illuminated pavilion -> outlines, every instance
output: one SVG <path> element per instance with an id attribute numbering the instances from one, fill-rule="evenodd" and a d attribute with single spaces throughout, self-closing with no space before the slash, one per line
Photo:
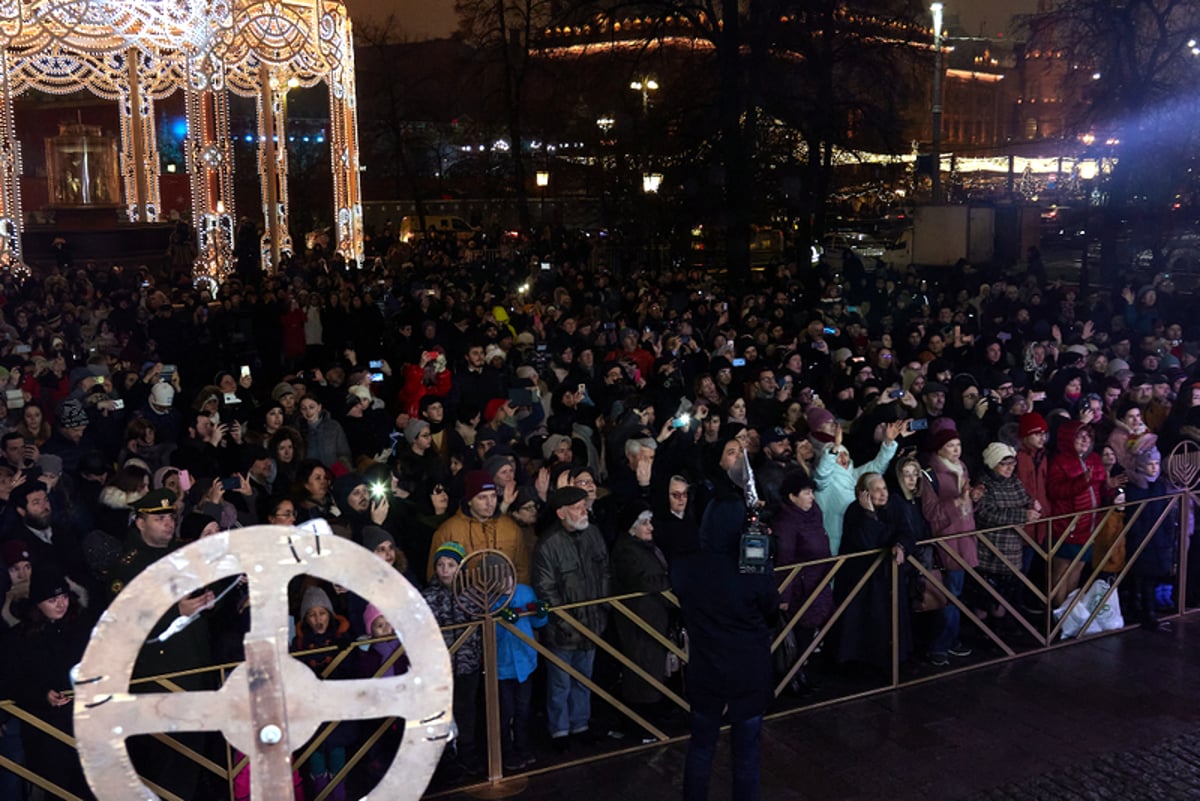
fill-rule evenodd
<path id="1" fill-rule="evenodd" d="M 0 84 L 0 246 L 12 259 L 22 259 L 21 154 L 15 131 L 13 99 L 29 89 L 65 95 L 83 88 L 119 104 L 120 132 L 118 165 L 124 208 L 131 222 L 158 222 L 160 199 L 155 104 L 179 90 L 185 93 L 187 124 L 185 160 L 190 179 L 191 209 L 198 239 L 196 274 L 218 277 L 230 269 L 237 216 L 233 191 L 233 150 L 229 122 L 229 93 L 257 100 L 258 159 L 266 234 L 262 238 L 263 269 L 277 269 L 282 255 L 293 250 L 288 228 L 287 94 L 290 89 L 326 83 L 329 94 L 335 249 L 362 264 L 363 242 L 352 27 L 345 5 L 336 0 L 0 0 L 0 35 L 3 80 Z"/>

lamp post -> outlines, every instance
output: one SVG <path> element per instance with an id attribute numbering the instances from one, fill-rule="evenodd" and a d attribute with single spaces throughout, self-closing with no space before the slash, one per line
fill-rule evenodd
<path id="1" fill-rule="evenodd" d="M 942 200 L 940 177 L 940 160 L 942 117 L 942 103 L 941 90 L 943 66 L 942 61 L 942 44 L 943 4 L 935 1 L 930 7 L 933 17 L 934 67 L 932 94 L 931 182 L 933 204 L 940 204 Z"/>
<path id="2" fill-rule="evenodd" d="M 663 177 L 661 173 L 647 172 L 642 174 L 642 184 L 643 192 L 649 202 L 652 195 L 657 198 Z M 654 257 L 655 266 L 659 265 L 657 240 L 658 212 L 657 201 L 653 201 L 655 212 L 651 221 L 651 233 L 650 238 L 651 252 Z"/>
<path id="3" fill-rule="evenodd" d="M 1089 255 L 1091 239 L 1090 222 L 1092 199 L 1092 184 L 1098 173 L 1097 162 L 1093 159 L 1083 159 L 1078 164 L 1078 175 L 1084 186 L 1083 239 L 1083 247 L 1081 257 L 1079 280 L 1079 299 L 1085 301 L 1089 290 Z"/>
<path id="4" fill-rule="evenodd" d="M 549 184 L 550 178 L 550 174 L 548 170 L 538 170 L 535 175 L 536 184 L 540 191 L 540 214 L 543 224 L 545 223 L 545 197 L 546 189 Z"/>
<path id="5" fill-rule="evenodd" d="M 659 89 L 659 85 L 654 78 L 648 77 L 644 77 L 631 83 L 630 88 L 641 93 L 643 117 L 647 114 L 648 110 L 649 94 Z"/>

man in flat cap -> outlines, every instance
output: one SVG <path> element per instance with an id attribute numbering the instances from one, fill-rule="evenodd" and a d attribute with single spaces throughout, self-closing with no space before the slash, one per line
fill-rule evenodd
<path id="1" fill-rule="evenodd" d="M 583 602 L 607 596 L 610 590 L 610 574 L 607 548 L 599 529 L 589 521 L 587 506 L 588 492 L 574 486 L 566 486 L 555 490 L 549 497 L 549 506 L 555 520 L 538 540 L 533 554 L 532 584 L 538 596 L 553 606 Z M 551 736 L 558 750 L 566 751 L 570 735 L 590 737 L 590 690 L 581 682 L 554 664 L 548 663 L 547 718 Z M 552 617 L 544 629 L 542 639 L 557 657 L 587 678 L 591 677 L 595 654 L 594 643 L 568 623 Z M 573 617 L 597 635 L 602 635 L 607 624 L 608 612 L 601 604 L 571 609 Z"/>

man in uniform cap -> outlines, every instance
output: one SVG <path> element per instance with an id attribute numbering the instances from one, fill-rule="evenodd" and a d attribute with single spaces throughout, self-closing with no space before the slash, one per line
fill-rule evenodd
<path id="1" fill-rule="evenodd" d="M 555 606 L 603 598 L 610 593 L 610 573 L 607 547 L 599 529 L 589 521 L 587 507 L 588 493 L 579 487 L 565 486 L 552 491 L 547 502 L 555 520 L 535 544 L 531 583 L 538 597 Z M 577 679 L 552 663 L 547 665 L 546 711 L 550 735 L 559 751 L 567 749 L 569 734 L 590 737 L 590 690 Z M 594 643 L 567 622 L 551 618 L 544 630 L 544 641 L 557 657 L 585 677 L 591 678 L 595 654 Z M 607 610 L 601 604 L 574 608 L 571 615 L 596 635 L 602 635 L 608 620 Z"/>
<path id="2" fill-rule="evenodd" d="M 163 615 L 150 632 L 135 664 L 133 674 L 134 679 L 194 669 L 212 664 L 209 629 L 206 616 L 200 615 L 181 631 L 162 641 L 157 639 L 178 616 L 188 617 L 208 607 L 216 598 L 209 588 L 191 594 L 173 606 L 155 611 Z M 170 489 L 162 488 L 148 493 L 134 504 L 135 517 L 124 554 L 109 572 L 109 590 L 115 598 L 141 571 L 179 547 L 175 538 L 176 496 Z M 152 740 L 129 743 L 129 749 L 135 765 L 141 775 L 183 798 L 196 798 L 200 767 L 194 762 Z M 176 677 L 171 681 L 188 691 L 213 689 L 213 676 L 208 672 Z M 203 732 L 172 735 L 189 747 L 203 753 L 206 736 Z M 162 688 L 152 682 L 134 686 L 134 692 L 161 692 Z"/>

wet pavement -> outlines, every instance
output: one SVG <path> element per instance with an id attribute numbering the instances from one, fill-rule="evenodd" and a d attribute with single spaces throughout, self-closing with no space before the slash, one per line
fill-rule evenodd
<path id="1" fill-rule="evenodd" d="M 1200 640 L 1200 614 L 1175 621 L 1173 631 L 1150 633 L 1135 629 L 874 696 L 775 716 L 766 723 L 763 740 L 763 801 L 830 801 L 880 799 L 923 801 L 1109 801 L 1200 799 Z M 679 798 L 685 741 L 531 775 L 519 798 L 529 801 L 561 801 L 564 797 L 610 801 Z M 723 738 L 714 774 L 712 801 L 729 799 L 727 738 Z M 465 801 L 471 795 L 457 793 L 439 797 Z"/>

